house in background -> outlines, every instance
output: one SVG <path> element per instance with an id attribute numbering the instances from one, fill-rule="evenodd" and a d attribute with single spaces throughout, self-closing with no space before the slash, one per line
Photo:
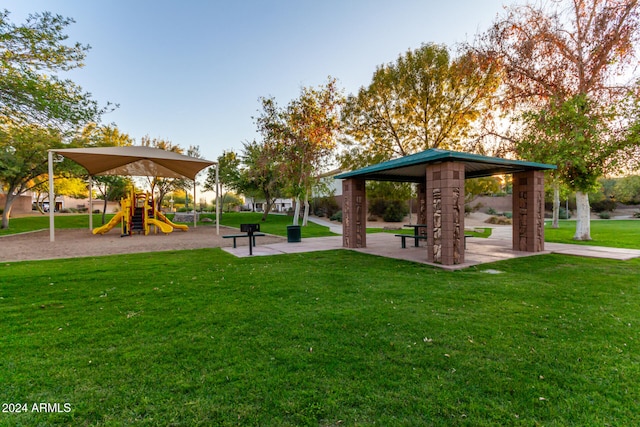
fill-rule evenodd
<path id="1" fill-rule="evenodd" d="M 333 178 L 343 171 L 336 169 L 320 175 L 322 182 L 322 190 L 313 189 L 312 198 L 321 197 L 334 196 L 339 206 L 342 207 L 342 181 Z M 243 211 L 264 212 L 266 200 L 262 198 L 256 198 L 244 196 L 245 203 L 242 207 Z M 294 208 L 294 201 L 290 198 L 277 198 L 270 212 L 281 213 L 286 213 Z"/>
<path id="2" fill-rule="evenodd" d="M 344 172 L 343 170 L 339 169 L 335 169 L 320 175 L 320 179 L 323 187 L 321 191 L 314 191 L 313 197 L 322 197 L 333 196 L 341 210 L 342 208 L 342 179 L 335 179 L 336 176 Z"/>
<path id="3" fill-rule="evenodd" d="M 264 212 L 266 202 L 265 199 L 249 197 L 245 197 L 245 203 L 242 207 L 242 211 L 243 210 L 255 212 Z M 285 213 L 289 210 L 293 208 L 293 200 L 285 198 L 277 198 L 272 208 L 271 212 L 281 213 Z"/>
<path id="4" fill-rule="evenodd" d="M 21 215 L 35 213 L 39 212 L 36 207 L 36 203 L 39 203 L 44 212 L 49 212 L 50 204 L 48 200 L 38 201 L 36 195 L 30 191 L 17 197 L 13 204 L 11 210 L 12 215 Z M 56 196 L 55 212 L 87 212 L 89 208 L 89 199 L 77 199 L 66 196 Z M 107 205 L 107 213 L 114 213 L 120 211 L 120 203 L 109 201 Z M 93 210 L 101 213 L 104 206 L 103 200 L 97 199 L 93 199 Z M 4 208 L 6 201 L 6 194 L 0 193 L 0 209 Z"/>

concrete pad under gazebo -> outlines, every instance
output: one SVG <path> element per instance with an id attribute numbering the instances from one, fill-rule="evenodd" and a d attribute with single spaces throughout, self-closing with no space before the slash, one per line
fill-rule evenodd
<path id="1" fill-rule="evenodd" d="M 465 179 L 504 174 L 513 174 L 513 251 L 544 252 L 544 171 L 557 168 L 553 165 L 506 159 L 438 149 L 432 149 L 339 175 L 335 178 L 343 180 L 343 248 L 366 248 L 366 226 L 367 212 L 365 182 L 369 180 L 418 183 L 418 197 L 419 203 L 418 222 L 426 225 L 426 258 L 428 262 L 446 265 L 464 264 L 464 221 Z"/>

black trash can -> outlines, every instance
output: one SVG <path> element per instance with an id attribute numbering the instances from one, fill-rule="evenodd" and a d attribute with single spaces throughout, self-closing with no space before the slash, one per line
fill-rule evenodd
<path id="1" fill-rule="evenodd" d="M 287 226 L 287 233 L 288 243 L 292 243 L 301 242 L 301 226 L 297 225 L 291 225 Z"/>

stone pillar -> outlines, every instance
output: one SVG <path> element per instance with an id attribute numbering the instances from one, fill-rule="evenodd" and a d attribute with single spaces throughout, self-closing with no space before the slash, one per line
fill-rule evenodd
<path id="1" fill-rule="evenodd" d="M 427 204 L 426 183 L 420 183 L 417 187 L 418 208 L 417 223 L 420 224 L 427 224 Z M 423 228 L 419 228 L 421 235 L 427 235 L 427 230 Z"/>
<path id="2" fill-rule="evenodd" d="M 465 173 L 464 164 L 456 162 L 446 162 L 430 165 L 426 167 L 427 233 L 427 261 L 447 265 L 460 264 L 464 262 L 464 194 Z"/>
<path id="3" fill-rule="evenodd" d="M 513 250 L 519 251 L 534 252 L 544 251 L 544 171 L 527 171 L 513 174 L 513 202 L 512 214 L 513 228 L 512 232 L 513 238 Z"/>
<path id="4" fill-rule="evenodd" d="M 365 180 L 353 178 L 344 180 L 342 184 L 343 204 L 342 212 L 343 218 L 343 247 L 350 248 L 361 248 L 366 247 L 366 222 L 367 216 L 366 201 Z"/>

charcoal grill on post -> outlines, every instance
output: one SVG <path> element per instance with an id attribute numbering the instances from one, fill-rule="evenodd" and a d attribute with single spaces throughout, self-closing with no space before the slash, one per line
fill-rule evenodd
<path id="1" fill-rule="evenodd" d="M 249 237 L 249 245 L 250 255 L 252 255 L 252 249 L 255 244 L 255 238 L 254 233 L 259 232 L 260 230 L 260 224 L 241 224 L 240 227 L 240 231 L 247 234 Z"/>

